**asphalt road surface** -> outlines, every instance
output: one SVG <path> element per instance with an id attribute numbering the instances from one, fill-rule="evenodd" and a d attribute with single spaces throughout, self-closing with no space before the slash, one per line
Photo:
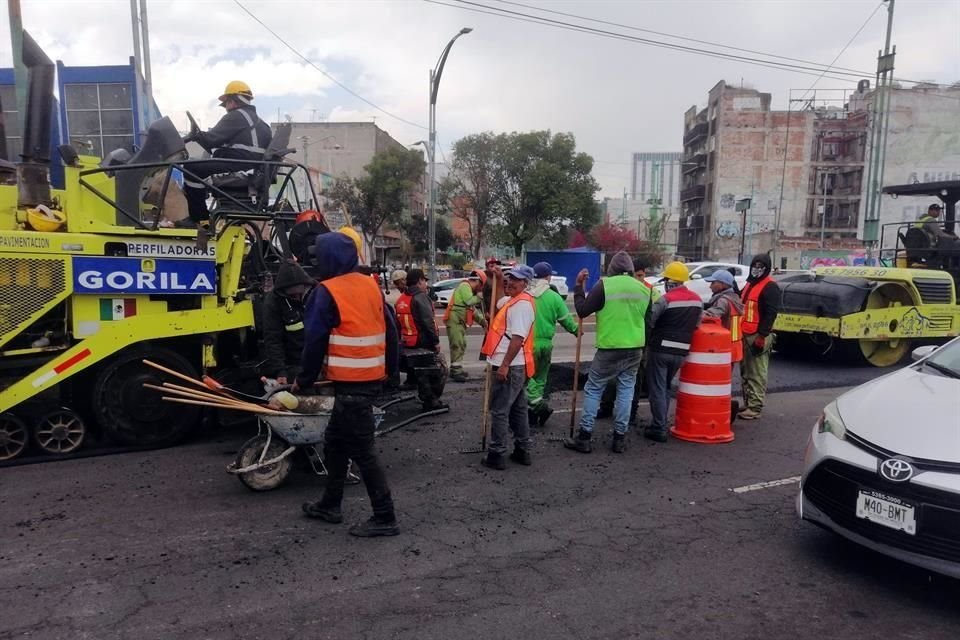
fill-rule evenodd
<path id="1" fill-rule="evenodd" d="M 223 470 L 251 429 L 178 448 L 0 469 L 0 603 L 0 638 L 270 639 L 631 638 L 810 638 L 955 639 L 960 631 L 960 584 L 861 549 L 796 518 L 794 504 L 803 451 L 815 415 L 841 390 L 831 389 L 773 394 L 761 421 L 738 425 L 735 442 L 726 445 L 654 444 L 631 436 L 626 454 L 616 455 L 600 445 L 590 456 L 567 451 L 550 438 L 565 434 L 569 415 L 557 414 L 536 443 L 533 466 L 491 471 L 478 465 L 479 455 L 456 452 L 478 444 L 481 388 L 475 380 L 446 395 L 456 410 L 381 438 L 378 445 L 394 492 L 403 533 L 392 539 L 352 539 L 343 525 L 329 525 L 303 518 L 299 504 L 319 496 L 323 480 L 304 472 L 292 476 L 284 488 L 252 494 Z M 348 522 L 366 518 L 369 507 L 362 487 L 348 487 L 344 510 Z M 732 490 L 779 479 L 782 483 L 740 493 Z M 610 424 L 601 421 L 597 434 L 606 446 Z"/>

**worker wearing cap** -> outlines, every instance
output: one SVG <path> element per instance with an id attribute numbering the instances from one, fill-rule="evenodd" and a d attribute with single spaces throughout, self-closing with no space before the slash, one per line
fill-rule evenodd
<path id="1" fill-rule="evenodd" d="M 652 420 L 650 425 L 644 429 L 644 437 L 659 442 L 666 442 L 670 386 L 689 351 L 693 335 L 701 319 L 703 304 L 699 295 L 683 285 L 689 280 L 689 269 L 683 263 L 674 261 L 668 264 L 660 275 L 664 279 L 665 292 L 653 305 L 650 316 L 650 335 L 647 368 L 647 380 Z"/>
<path id="2" fill-rule="evenodd" d="M 448 303 L 443 319 L 447 329 L 447 334 L 450 352 L 450 379 L 456 382 L 466 382 L 468 378 L 463 368 L 462 363 L 466 350 L 466 336 L 467 328 L 471 326 L 475 320 L 482 326 L 486 326 L 486 321 L 482 312 L 477 313 L 477 309 L 482 303 L 480 293 L 486 281 L 486 276 L 483 272 L 473 271 L 465 280 L 458 285 Z"/>
<path id="3" fill-rule="evenodd" d="M 704 311 L 705 316 L 719 318 L 723 327 L 730 331 L 731 341 L 731 362 L 734 366 L 743 359 L 743 353 L 742 330 L 741 326 L 743 311 L 743 304 L 736 290 L 736 282 L 734 277 L 728 270 L 719 269 L 704 279 L 708 283 L 713 294 Z"/>
<path id="4" fill-rule="evenodd" d="M 407 287 L 407 271 L 400 269 L 398 269 L 393 271 L 390 277 L 390 281 L 399 292 L 403 293 Z"/>
<path id="5" fill-rule="evenodd" d="M 416 385 L 423 412 L 447 408 L 438 398 L 444 386 L 445 368 L 440 355 L 440 341 L 432 302 L 427 294 L 428 287 L 426 277 L 421 269 L 413 268 L 406 274 L 406 290 L 398 299 L 395 306 L 401 339 L 401 368 L 408 372 L 407 385 Z"/>
<path id="6" fill-rule="evenodd" d="M 245 165 L 234 162 L 217 162 L 217 160 L 239 160 L 262 161 L 264 154 L 272 139 L 272 131 L 269 125 L 260 119 L 252 102 L 254 97 L 251 88 L 244 82 L 235 80 L 228 83 L 218 101 L 227 112 L 214 127 L 207 131 L 193 131 L 185 138 L 185 142 L 194 141 L 212 155 L 213 160 L 190 164 L 186 168 L 184 179 L 184 192 L 187 200 L 190 219 L 195 225 L 208 219 L 209 215 L 206 204 L 207 185 L 203 180 L 212 175 L 253 169 L 255 165 Z"/>
<path id="7" fill-rule="evenodd" d="M 552 266 L 546 262 L 539 262 L 533 266 L 534 279 L 527 292 L 534 298 L 536 316 L 535 325 L 535 338 L 533 349 L 536 373 L 527 382 L 527 399 L 530 425 L 537 423 L 543 426 L 553 412 L 549 405 L 546 390 L 547 380 L 551 362 L 554 336 L 558 322 L 567 332 L 577 335 L 577 326 L 566 304 L 557 291 L 551 287 L 550 280 L 553 273 Z"/>
<path id="8" fill-rule="evenodd" d="M 579 433 L 574 437 L 564 441 L 564 447 L 583 453 L 592 452 L 592 433 L 604 388 L 611 379 L 617 380 L 617 395 L 614 409 L 615 431 L 611 449 L 618 454 L 624 452 L 637 373 L 641 363 L 643 348 L 646 343 L 646 316 L 651 300 L 651 290 L 634 277 L 633 262 L 628 254 L 622 251 L 614 255 L 608 266 L 606 275 L 585 295 L 584 288 L 589 272 L 584 268 L 577 276 L 574 297 L 576 312 L 581 319 L 596 312 L 596 353 L 591 364 L 584 392 L 583 413 L 580 420 Z"/>
<path id="9" fill-rule="evenodd" d="M 942 208 L 939 204 L 934 203 L 929 206 L 926 215 L 922 216 L 913 226 L 922 230 L 927 237 L 931 247 L 940 249 L 955 250 L 959 248 L 957 236 L 947 232 L 941 224 L 939 219 L 941 214 Z"/>
<path id="10" fill-rule="evenodd" d="M 294 381 L 301 368 L 301 358 L 304 345 L 304 301 L 316 283 L 298 264 L 291 262 L 284 262 L 279 268 L 273 289 L 264 296 L 262 320 L 263 326 L 262 346 L 263 352 L 263 362 L 260 368 L 263 375 L 269 378 L 275 378 L 279 384 L 284 385 Z"/>
<path id="11" fill-rule="evenodd" d="M 487 453 L 480 463 L 492 469 L 503 470 L 506 466 L 504 458 L 508 430 L 513 433 L 514 449 L 509 457 L 512 461 L 524 465 L 531 465 L 529 428 L 526 391 L 527 380 L 535 374 L 533 349 L 535 341 L 535 299 L 525 290 L 535 277 L 533 269 L 526 265 L 517 265 L 504 273 L 505 296 L 498 301 L 496 313 L 493 318 L 481 349 L 493 371 L 493 379 L 489 399 L 491 435 Z"/>
<path id="12" fill-rule="evenodd" d="M 640 398 L 646 391 L 646 378 L 645 374 L 647 354 L 645 349 L 635 383 L 629 422 L 636 425 L 636 419 Z M 604 390 L 597 418 L 608 418 L 612 416 L 616 398 L 617 380 L 610 380 Z M 657 300 L 661 295 L 657 289 L 650 283 L 646 279 L 649 262 L 646 258 L 638 257 L 633 260 L 634 272 L 634 277 L 640 282 L 650 289 L 651 297 L 651 304 Z M 646 330 L 649 334 L 649 325 Z"/>

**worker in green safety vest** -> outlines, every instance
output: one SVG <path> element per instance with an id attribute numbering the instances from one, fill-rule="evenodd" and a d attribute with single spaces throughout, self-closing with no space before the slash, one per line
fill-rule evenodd
<path id="1" fill-rule="evenodd" d="M 603 391 L 608 381 L 617 380 L 617 394 L 614 410 L 615 431 L 611 449 L 618 454 L 624 452 L 637 373 L 640 367 L 646 338 L 646 317 L 651 306 L 651 289 L 635 278 L 633 262 L 628 254 L 620 251 L 610 261 L 606 275 L 585 295 L 584 288 L 589 272 L 584 269 L 578 274 L 574 294 L 575 308 L 579 317 L 584 318 L 596 312 L 597 319 L 596 351 L 584 390 L 584 402 L 579 431 L 576 436 L 564 441 L 564 447 L 583 453 L 592 452 L 591 438 Z"/>

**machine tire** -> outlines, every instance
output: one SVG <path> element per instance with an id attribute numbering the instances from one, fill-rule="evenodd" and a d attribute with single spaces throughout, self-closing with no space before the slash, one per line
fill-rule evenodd
<path id="1" fill-rule="evenodd" d="M 29 447 L 29 431 L 27 425 L 19 418 L 11 413 L 0 414 L 0 461 L 6 461 L 14 459 L 23 453 Z"/>
<path id="2" fill-rule="evenodd" d="M 63 407 L 42 416 L 37 422 L 33 432 L 34 441 L 39 448 L 50 455 L 63 455 L 72 453 L 82 446 L 87 432 L 86 426 L 78 413 L 70 409 Z"/>
<path id="3" fill-rule="evenodd" d="M 284 482 L 292 468 L 292 455 L 289 455 L 280 461 L 263 469 L 237 474 L 241 482 L 249 489 L 253 491 L 268 491 L 276 488 Z M 252 438 L 243 444 L 238 452 L 235 463 L 236 468 L 242 468 L 256 462 L 259 458 L 266 444 L 266 435 L 262 434 Z M 281 453 L 289 446 L 278 438 L 272 437 L 265 459 L 273 458 Z"/>
<path id="4" fill-rule="evenodd" d="M 100 427 L 117 443 L 129 446 L 169 446 L 181 440 L 199 421 L 200 407 L 163 401 L 161 392 L 143 388 L 144 382 L 159 386 L 164 382 L 181 382 L 142 363 L 145 358 L 193 378 L 199 377 L 196 369 L 180 354 L 162 347 L 145 347 L 123 352 L 107 364 L 98 375 L 94 386 L 93 407 Z"/>

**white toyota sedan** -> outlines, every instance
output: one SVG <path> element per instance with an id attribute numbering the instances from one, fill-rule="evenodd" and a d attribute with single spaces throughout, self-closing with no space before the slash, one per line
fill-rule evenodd
<path id="1" fill-rule="evenodd" d="M 828 405 L 815 425 L 807 447 L 797 509 L 799 516 L 878 552 L 936 572 L 960 579 L 960 337 L 940 347 L 921 347 L 914 351 L 914 364 L 850 390 Z"/>
<path id="2" fill-rule="evenodd" d="M 705 304 L 712 296 L 709 283 L 705 281 L 706 277 L 721 269 L 728 270 L 733 269 L 734 279 L 741 290 L 746 284 L 749 273 L 749 267 L 745 265 L 732 263 L 704 262 L 694 262 L 686 264 L 690 272 L 690 280 L 684 285 L 699 295 Z M 649 276 L 644 279 L 656 288 L 659 293 L 664 293 L 664 286 L 658 276 Z"/>

